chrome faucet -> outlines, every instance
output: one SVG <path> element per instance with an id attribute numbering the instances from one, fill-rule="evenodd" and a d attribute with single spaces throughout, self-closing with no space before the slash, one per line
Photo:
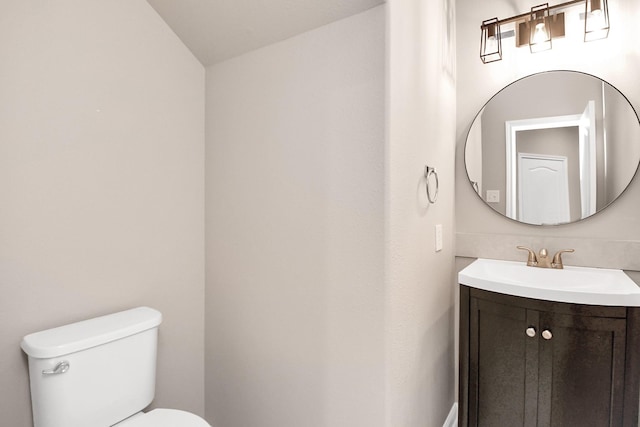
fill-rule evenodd
<path id="1" fill-rule="evenodd" d="M 574 249 L 564 249 L 559 251 L 554 255 L 552 259 L 549 258 L 547 250 L 544 247 L 540 250 L 538 256 L 532 249 L 522 246 L 517 246 L 517 249 L 527 250 L 528 252 L 527 266 L 546 268 L 563 269 L 562 253 L 570 253 L 574 252 Z"/>

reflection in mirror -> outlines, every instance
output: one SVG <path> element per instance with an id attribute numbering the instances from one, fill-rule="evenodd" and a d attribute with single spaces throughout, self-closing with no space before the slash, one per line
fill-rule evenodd
<path id="1" fill-rule="evenodd" d="M 626 188 L 636 173 L 640 160 L 640 122 L 631 104 L 617 89 L 600 79 L 584 73 L 569 71 L 551 71 L 526 77 L 511 84 L 492 97 L 477 115 L 468 134 L 465 149 L 465 163 L 469 179 L 474 190 L 490 207 L 509 218 L 528 224 L 554 225 L 578 221 L 596 213 L 612 203 Z"/>

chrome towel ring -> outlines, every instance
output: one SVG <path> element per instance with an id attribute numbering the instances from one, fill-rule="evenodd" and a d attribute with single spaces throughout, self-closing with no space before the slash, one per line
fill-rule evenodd
<path id="1" fill-rule="evenodd" d="M 439 188 L 439 183 L 437 171 L 433 167 L 425 166 L 425 170 L 424 174 L 426 181 L 426 192 L 428 201 L 433 205 L 437 200 Z M 432 190 L 430 185 L 432 176 L 435 178 L 435 190 Z"/>

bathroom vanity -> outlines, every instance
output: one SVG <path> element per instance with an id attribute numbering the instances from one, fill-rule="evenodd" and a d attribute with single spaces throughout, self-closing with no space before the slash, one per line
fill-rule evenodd
<path id="1" fill-rule="evenodd" d="M 478 259 L 460 272 L 459 427 L 602 427 L 609 426 L 638 427 L 640 376 L 640 287 L 620 270 L 561 266 L 560 253 L 549 259 L 545 250 L 541 261 L 530 249 L 527 263 Z M 632 105 L 618 89 L 598 77 L 579 72 L 558 70 L 534 74 L 515 81 L 491 97 L 479 111 L 470 127 L 465 144 L 464 160 L 470 187 L 486 205 L 509 220 L 545 227 L 558 226 L 583 220 L 602 211 L 620 196 L 638 173 L 640 162 L 640 122 Z M 612 167 L 607 164 L 615 152 L 624 153 Z M 535 99 L 538 93 L 549 94 L 543 102 L 520 102 Z M 605 168 L 616 173 L 616 177 L 603 172 Z"/>
<path id="2" fill-rule="evenodd" d="M 638 411 L 640 392 L 640 288 L 620 270 L 593 269 L 572 267 L 557 271 L 528 267 L 523 263 L 479 259 L 460 272 L 459 427 L 487 426 L 568 427 L 638 426 Z"/>

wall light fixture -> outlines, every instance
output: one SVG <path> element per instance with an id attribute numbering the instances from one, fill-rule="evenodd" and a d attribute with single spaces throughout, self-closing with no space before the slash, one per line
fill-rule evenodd
<path id="1" fill-rule="evenodd" d="M 609 29 L 609 17 L 607 0 L 586 0 L 585 17 L 585 35 L 584 42 L 601 39 L 608 37 Z"/>
<path id="2" fill-rule="evenodd" d="M 500 26 L 498 22 L 498 18 L 493 18 L 482 22 L 482 28 L 481 45 L 480 56 L 483 63 L 487 63 L 497 61 L 502 59 L 502 48 Z"/>
<path id="3" fill-rule="evenodd" d="M 607 0 L 572 0 L 563 3 L 551 6 L 547 3 L 532 7 L 530 12 L 517 15 L 503 19 L 493 18 L 482 22 L 481 33 L 480 58 L 484 64 L 502 60 L 502 35 L 500 31 L 501 25 L 515 23 L 516 47 L 528 45 L 532 53 L 552 49 L 552 39 L 565 36 L 565 11 L 568 7 L 584 3 L 584 18 L 585 22 L 584 33 L 584 42 L 607 38 L 609 31 L 609 17 Z"/>
<path id="4" fill-rule="evenodd" d="M 546 50 L 550 50 L 552 47 L 552 40 L 551 21 L 549 15 L 549 7 L 547 3 L 531 8 L 530 20 L 527 22 L 528 26 L 528 30 L 527 32 L 529 36 L 528 42 L 531 53 L 534 53 Z"/>

